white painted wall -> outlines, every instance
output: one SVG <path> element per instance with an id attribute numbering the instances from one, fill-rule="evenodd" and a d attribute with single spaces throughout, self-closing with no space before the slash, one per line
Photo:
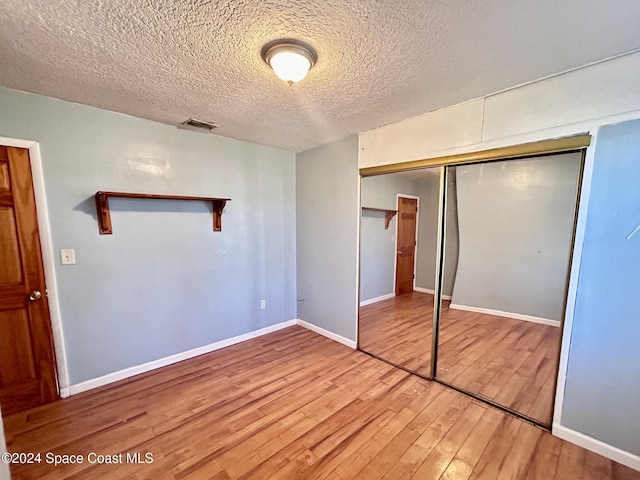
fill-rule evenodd
<path id="1" fill-rule="evenodd" d="M 556 398 L 553 431 L 557 435 L 640 470 L 640 455 L 624 450 L 624 445 L 614 445 L 578 424 L 572 424 L 570 429 L 561 420 L 574 319 L 574 307 L 579 286 L 578 275 L 588 213 L 586 207 L 589 199 L 598 129 L 604 125 L 640 118 L 640 53 L 633 53 L 481 98 L 469 102 L 360 134 L 359 163 L 360 168 L 483 150 L 588 132 L 593 136 L 591 147 L 587 149 L 581 201 L 570 281 L 568 302 L 565 319 Z M 592 387 L 607 389 L 608 382 L 626 382 L 624 378 L 604 378 L 592 377 Z M 602 361 L 601 352 L 594 351 L 592 357 Z M 582 416 L 599 415 L 595 412 L 582 412 Z M 639 432 L 629 432 L 637 436 Z"/>
<path id="2" fill-rule="evenodd" d="M 599 125 L 613 122 L 613 116 L 633 112 L 632 117 L 640 115 L 640 53 L 634 53 L 509 90 L 454 106 L 360 134 L 359 167 L 362 168 L 518 144 L 591 131 Z"/>
<path id="3" fill-rule="evenodd" d="M 482 129 L 484 106 L 484 99 L 479 99 L 440 110 L 360 134 L 359 168 L 419 159 L 425 157 L 430 153 L 461 146 L 472 146 L 482 141 Z"/>

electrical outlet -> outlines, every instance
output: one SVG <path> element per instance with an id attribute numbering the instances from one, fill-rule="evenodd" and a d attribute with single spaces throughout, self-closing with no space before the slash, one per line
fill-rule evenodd
<path id="1" fill-rule="evenodd" d="M 260 309 L 263 310 L 266 308 L 266 300 L 262 299 L 260 302 Z"/>
<path id="2" fill-rule="evenodd" d="M 60 259 L 61 265 L 72 265 L 76 263 L 75 257 L 75 253 L 74 249 L 61 249 L 60 252 Z"/>

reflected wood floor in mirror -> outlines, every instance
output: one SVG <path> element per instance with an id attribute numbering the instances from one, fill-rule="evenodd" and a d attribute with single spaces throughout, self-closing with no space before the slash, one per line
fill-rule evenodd
<path id="1" fill-rule="evenodd" d="M 559 328 L 530 322 L 447 308 L 450 302 L 444 300 L 442 309 L 438 365 L 438 379 L 509 408 L 546 425 L 551 425 L 554 389 L 561 332 Z M 404 295 L 360 308 L 360 348 L 410 370 L 427 375 L 430 369 L 430 355 L 433 295 L 419 292 Z"/>
<path id="2" fill-rule="evenodd" d="M 426 376 L 430 376 L 430 366 L 433 320 L 433 295 L 415 292 L 410 293 L 364 306 L 359 308 L 359 347 L 363 350 L 402 367 Z"/>
<path id="3" fill-rule="evenodd" d="M 562 440 L 537 427 L 434 382 L 430 382 L 297 326 L 295 326 L 5 418 L 5 428 L 10 452 L 53 452 L 65 454 L 152 452 L 153 464 L 71 464 L 55 466 L 44 464 L 12 465 L 13 480 L 40 478 L 194 480 L 260 479 L 367 480 L 384 479 L 511 480 L 639 480 L 640 473 Z"/>

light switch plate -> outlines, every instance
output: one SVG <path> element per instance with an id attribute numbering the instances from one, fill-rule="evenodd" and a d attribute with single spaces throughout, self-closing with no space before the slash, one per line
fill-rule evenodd
<path id="1" fill-rule="evenodd" d="M 60 252 L 60 259 L 61 265 L 72 265 L 76 263 L 75 258 L 75 253 L 74 249 L 61 249 Z"/>

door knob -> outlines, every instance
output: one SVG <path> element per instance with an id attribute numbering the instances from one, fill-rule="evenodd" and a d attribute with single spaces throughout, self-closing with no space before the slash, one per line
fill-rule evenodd
<path id="1" fill-rule="evenodd" d="M 33 290 L 29 296 L 29 300 L 33 302 L 34 301 L 36 301 L 40 299 L 42 295 L 40 291 L 38 290 Z"/>

